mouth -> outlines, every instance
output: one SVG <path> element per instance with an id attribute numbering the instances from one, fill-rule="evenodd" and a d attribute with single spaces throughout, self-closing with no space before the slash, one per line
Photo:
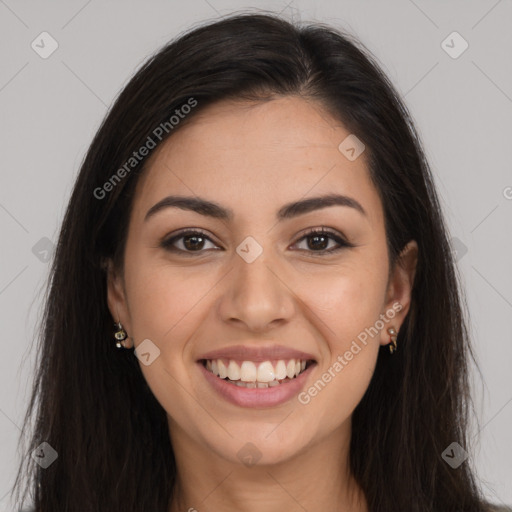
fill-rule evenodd
<path id="1" fill-rule="evenodd" d="M 243 388 L 254 389 L 259 389 L 272 388 L 282 386 L 292 382 L 305 372 L 312 366 L 317 363 L 311 359 L 287 359 L 269 360 L 257 362 L 248 360 L 239 360 L 219 358 L 217 359 L 202 359 L 198 361 L 206 370 L 215 376 L 231 385 Z"/>

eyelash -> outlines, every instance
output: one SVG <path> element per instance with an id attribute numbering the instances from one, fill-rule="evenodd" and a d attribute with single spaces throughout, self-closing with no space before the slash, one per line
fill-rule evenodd
<path id="1" fill-rule="evenodd" d="M 311 228 L 296 241 L 294 245 L 307 238 L 316 235 L 323 235 L 335 241 L 339 246 L 334 248 L 315 251 L 314 250 L 300 249 L 301 251 L 305 251 L 314 256 L 322 256 L 334 253 L 346 248 L 355 246 L 332 231 L 324 227 L 319 228 Z M 181 232 L 168 239 L 162 241 L 160 246 L 166 250 L 173 252 L 178 252 L 188 256 L 192 256 L 196 253 L 200 253 L 205 252 L 205 248 L 197 251 L 190 251 L 176 248 L 172 245 L 178 240 L 190 236 L 198 235 L 202 238 L 214 243 L 206 233 L 199 229 L 189 230 L 191 229 Z"/>

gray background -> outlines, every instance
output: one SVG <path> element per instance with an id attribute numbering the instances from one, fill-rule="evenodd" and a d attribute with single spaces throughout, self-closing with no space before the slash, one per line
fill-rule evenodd
<path id="1" fill-rule="evenodd" d="M 195 24 L 244 9 L 282 12 L 288 19 L 327 22 L 356 35 L 373 52 L 406 101 L 420 132 L 434 174 L 467 294 L 472 333 L 482 376 L 473 370 L 474 398 L 479 424 L 474 423 L 475 449 L 471 455 L 488 499 L 498 503 L 512 503 L 512 444 L 509 439 L 512 423 L 512 392 L 510 367 L 512 360 L 512 245 L 511 241 L 512 187 L 511 151 L 512 143 L 512 4 L 511 0 L 467 1 L 298 1 L 264 1 L 252 4 L 223 0 L 154 1 L 150 2 L 85 0 L 41 2 L 0 0 L 0 73 L 1 149 L 0 225 L 1 235 L 0 285 L 0 314 L 2 333 L 0 428 L 0 510 L 10 510 L 7 497 L 18 463 L 17 444 L 33 371 L 34 352 L 30 349 L 41 310 L 42 291 L 49 267 L 47 263 L 80 162 L 111 101 L 146 57 L 177 34 Z M 58 42 L 58 49 L 45 60 L 30 45 L 45 30 Z M 458 58 L 452 58 L 441 44 L 455 30 L 470 44 Z M 461 48 L 461 41 L 448 39 L 452 52 Z"/>

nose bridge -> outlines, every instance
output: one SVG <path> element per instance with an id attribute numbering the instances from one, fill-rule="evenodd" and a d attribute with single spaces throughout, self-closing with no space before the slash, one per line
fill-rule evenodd
<path id="1" fill-rule="evenodd" d="M 277 258 L 271 248 L 263 248 L 253 237 L 247 237 L 237 248 L 233 263 L 233 271 L 229 273 L 227 288 L 221 299 L 220 313 L 224 321 L 241 321 L 252 330 L 261 330 L 273 322 L 290 318 L 293 312 L 293 301 L 290 290 L 280 281 Z"/>

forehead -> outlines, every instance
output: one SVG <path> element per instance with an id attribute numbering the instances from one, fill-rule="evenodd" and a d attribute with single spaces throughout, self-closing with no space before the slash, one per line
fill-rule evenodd
<path id="1" fill-rule="evenodd" d="M 350 134 L 341 121 L 336 119 L 318 103 L 298 97 L 279 97 L 268 101 L 259 102 L 223 101 L 207 106 L 159 146 L 151 156 L 137 186 L 134 208 L 147 208 L 167 194 L 200 195 L 228 205 L 235 203 L 234 210 L 243 209 L 254 212 L 269 205 L 273 206 L 306 196 L 336 192 L 352 196 L 368 206 L 364 208 L 372 215 L 372 204 L 380 200 L 370 180 L 364 152 L 352 162 L 340 151 L 339 146 Z M 374 209 L 379 209 L 379 204 L 373 204 Z"/>

